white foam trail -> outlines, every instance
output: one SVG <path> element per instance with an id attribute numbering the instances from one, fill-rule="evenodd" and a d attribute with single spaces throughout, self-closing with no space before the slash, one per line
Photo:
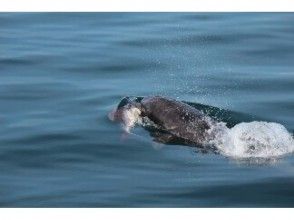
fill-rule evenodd
<path id="1" fill-rule="evenodd" d="M 215 132 L 214 138 L 209 142 L 218 148 L 221 154 L 231 157 L 236 158 L 270 158 L 279 157 L 286 154 L 292 153 L 294 150 L 294 142 L 293 138 L 283 125 L 277 123 L 267 122 L 262 122 L 254 121 L 247 123 L 240 123 L 236 125 L 230 129 L 222 125 L 216 125 L 211 129 Z"/>

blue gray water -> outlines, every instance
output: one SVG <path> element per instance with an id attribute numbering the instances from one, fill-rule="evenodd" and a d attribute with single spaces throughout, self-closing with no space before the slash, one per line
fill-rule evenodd
<path id="1" fill-rule="evenodd" d="M 156 146 L 143 129 L 136 128 L 141 137 L 133 135 L 122 137 L 122 128 L 108 120 L 107 113 L 126 95 L 138 96 L 161 95 L 229 110 L 237 113 L 283 124 L 290 132 L 294 131 L 294 13 L 88 13 L 0 13 L 0 207 L 294 207 L 294 158 L 291 154 L 269 163 L 250 163 L 211 153 L 203 154 L 190 147 L 174 145 Z"/>

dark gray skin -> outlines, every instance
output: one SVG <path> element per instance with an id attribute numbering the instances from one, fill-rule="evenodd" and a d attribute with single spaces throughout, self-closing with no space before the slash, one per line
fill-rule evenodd
<path id="1" fill-rule="evenodd" d="M 157 141 L 165 143 L 171 142 L 177 139 L 184 140 L 186 144 L 202 145 L 207 138 L 207 131 L 210 127 L 206 116 L 200 111 L 194 108 L 189 105 L 182 102 L 167 98 L 158 96 L 148 97 L 132 100 L 127 98 L 123 99 L 119 105 L 116 111 L 116 120 L 120 120 L 120 114 L 124 108 L 128 108 L 134 106 L 141 110 L 141 117 L 146 117 L 155 123 L 159 127 L 161 131 L 156 131 L 151 134 Z"/>
<path id="2" fill-rule="evenodd" d="M 140 102 L 141 106 L 142 116 L 147 116 L 151 120 L 169 133 L 175 136 L 197 144 L 202 144 L 206 137 L 206 132 L 210 127 L 208 123 L 205 119 L 205 115 L 201 112 L 185 103 L 178 101 L 161 97 L 156 96 L 156 97 L 145 98 Z"/>

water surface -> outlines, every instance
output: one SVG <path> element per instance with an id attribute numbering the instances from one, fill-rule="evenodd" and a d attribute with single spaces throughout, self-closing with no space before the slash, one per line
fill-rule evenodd
<path id="1" fill-rule="evenodd" d="M 290 132 L 294 132 L 294 25 L 294 14 L 290 13 L 56 13 L 0 13 L 0 168 L 0 207 L 294 207 L 294 158 L 291 154 L 269 163 L 251 163 L 247 161 L 240 161 L 218 154 L 203 154 L 190 147 L 174 145 L 156 146 L 143 128 L 135 128 L 139 136 L 122 137 L 122 128 L 108 120 L 107 113 L 126 95 L 140 96 L 161 95 L 229 110 L 250 117 L 283 124 Z"/>

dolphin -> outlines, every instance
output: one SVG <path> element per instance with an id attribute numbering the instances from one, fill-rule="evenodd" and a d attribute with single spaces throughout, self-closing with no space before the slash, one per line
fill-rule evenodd
<path id="1" fill-rule="evenodd" d="M 181 142 L 188 145 L 195 145 L 200 146 L 206 143 L 211 139 L 210 128 L 216 121 L 202 112 L 183 102 L 160 96 L 153 96 L 151 97 L 138 97 L 134 98 L 126 97 L 122 99 L 115 110 L 110 114 L 110 118 L 114 121 L 120 122 L 128 127 L 132 127 L 139 120 L 147 120 L 153 124 L 155 129 L 148 130 L 155 139 L 156 141 L 164 143 Z"/>

